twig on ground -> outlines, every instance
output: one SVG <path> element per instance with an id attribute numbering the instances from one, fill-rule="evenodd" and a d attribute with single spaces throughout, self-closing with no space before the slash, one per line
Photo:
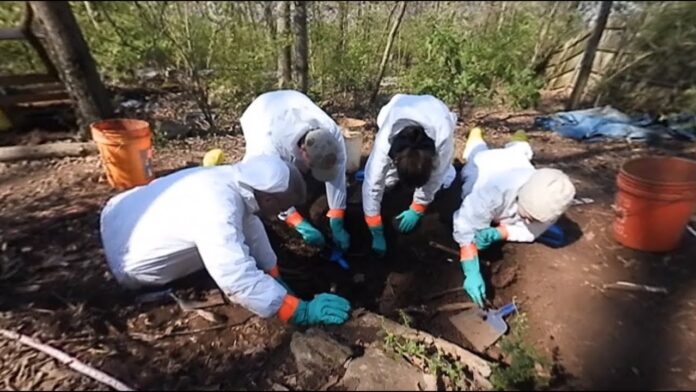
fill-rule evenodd
<path id="1" fill-rule="evenodd" d="M 695 237 L 696 237 L 696 230 L 695 230 L 689 225 L 686 226 L 688 231 Z"/>
<path id="2" fill-rule="evenodd" d="M 601 287 L 604 289 L 612 289 L 630 291 L 638 291 L 656 293 L 668 294 L 668 290 L 664 287 L 651 286 L 632 283 L 631 282 L 617 281 L 616 283 L 610 284 L 605 284 Z"/>
<path id="3" fill-rule="evenodd" d="M 112 377 L 102 372 L 55 348 L 39 342 L 25 335 L 4 329 L 0 329 L 0 335 L 3 335 L 5 338 L 16 341 L 21 344 L 31 347 L 58 360 L 76 371 L 95 380 L 111 387 L 118 391 L 133 391 L 133 389 Z"/>
<path id="4" fill-rule="evenodd" d="M 454 256 L 459 257 L 459 253 L 455 250 L 440 244 L 434 241 L 430 241 L 429 244 L 430 246 L 450 254 Z"/>
<path id="5" fill-rule="evenodd" d="M 244 324 L 253 317 L 253 313 L 240 322 L 228 324 L 222 324 L 210 327 L 204 328 L 185 331 L 181 331 L 162 334 L 150 334 L 134 332 L 129 333 L 131 336 L 142 339 L 148 341 L 152 341 L 170 337 L 183 336 L 208 332 L 228 328 L 230 328 Z"/>

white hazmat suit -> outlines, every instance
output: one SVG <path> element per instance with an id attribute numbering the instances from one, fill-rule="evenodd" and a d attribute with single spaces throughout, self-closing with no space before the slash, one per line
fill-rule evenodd
<path id="1" fill-rule="evenodd" d="M 165 284 L 205 268 L 221 289 L 234 301 L 261 317 L 269 317 L 277 313 L 283 304 L 287 290 L 270 275 L 275 268 L 277 260 L 261 221 L 255 214 L 259 209 L 252 190 L 270 193 L 282 192 L 288 188 L 290 174 L 288 167 L 276 156 L 259 156 L 239 164 L 186 169 L 155 180 L 148 185 L 137 187 L 119 194 L 109 200 L 101 214 L 101 234 L 108 265 L 119 283 L 133 289 L 145 286 Z"/>
<path id="2" fill-rule="evenodd" d="M 345 210 L 346 204 L 346 155 L 344 141 L 339 127 L 334 120 L 316 105 L 305 95 L 300 92 L 292 90 L 279 90 L 262 94 L 255 99 L 241 116 L 240 121 L 246 143 L 246 150 L 244 160 L 260 154 L 270 154 L 277 155 L 287 162 L 293 163 L 303 172 L 310 169 L 304 164 L 298 142 L 308 131 L 318 128 L 326 129 L 334 135 L 340 146 L 338 157 L 339 175 L 333 181 L 325 182 L 329 208 Z"/>
<path id="3" fill-rule="evenodd" d="M 467 146 L 465 158 L 467 162 L 461 173 L 464 182 L 462 188 L 462 203 L 460 209 L 453 216 L 454 239 L 462 247 L 467 246 L 473 242 L 476 231 L 491 227 L 491 223 L 503 224 L 507 231 L 507 241 L 520 242 L 532 242 L 556 221 L 526 223 L 518 214 L 517 197 L 520 189 L 529 179 L 536 170 L 530 161 L 534 155 L 528 142 L 517 141 L 508 143 L 505 148 L 488 150 L 485 142 L 481 141 Z"/>
<path id="4" fill-rule="evenodd" d="M 379 112 L 377 122 L 379 130 L 375 138 L 373 149 L 366 163 L 364 180 L 362 188 L 363 209 L 366 217 L 380 216 L 381 204 L 385 188 L 394 185 L 398 180 L 395 164 L 388 155 L 394 137 L 408 125 L 420 125 L 425 131 L 426 135 L 434 141 L 437 154 L 432 173 L 428 182 L 423 186 L 415 190 L 413 201 L 418 205 L 426 206 L 432 202 L 436 193 L 443 185 L 447 188 L 455 176 L 455 171 L 452 165 L 454 150 L 453 132 L 457 119 L 456 114 L 452 113 L 442 101 L 430 95 L 418 95 L 396 94 Z"/>

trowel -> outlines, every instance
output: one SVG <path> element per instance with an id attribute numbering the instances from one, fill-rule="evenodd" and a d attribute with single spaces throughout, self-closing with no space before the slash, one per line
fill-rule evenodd
<path id="1" fill-rule="evenodd" d="M 504 319 L 505 316 L 517 311 L 517 307 L 514 303 L 510 303 L 497 310 L 494 309 L 484 310 L 478 307 L 467 310 L 449 318 L 449 319 L 455 327 L 474 347 L 477 351 L 482 352 L 497 341 L 503 335 L 507 332 L 508 327 Z"/>

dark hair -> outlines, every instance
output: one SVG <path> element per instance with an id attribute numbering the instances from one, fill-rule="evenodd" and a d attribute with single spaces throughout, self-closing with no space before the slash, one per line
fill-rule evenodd
<path id="1" fill-rule="evenodd" d="M 389 156 L 393 159 L 397 170 L 399 181 L 408 187 L 415 188 L 421 187 L 427 183 L 430 177 L 434 164 L 435 148 L 434 141 L 427 136 L 422 126 L 409 125 L 396 134 L 392 141 L 392 145 L 389 152 Z"/>
<path id="2" fill-rule="evenodd" d="M 434 154 L 427 150 L 407 148 L 396 154 L 395 163 L 399 179 L 406 187 L 417 188 L 421 187 L 427 183 L 430 177 L 433 168 Z"/>

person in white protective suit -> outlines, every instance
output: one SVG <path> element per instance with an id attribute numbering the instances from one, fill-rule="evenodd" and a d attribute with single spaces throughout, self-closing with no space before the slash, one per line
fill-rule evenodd
<path id="1" fill-rule="evenodd" d="M 205 269 L 223 292 L 232 300 L 259 316 L 266 318 L 276 315 L 282 320 L 298 325 L 322 324 L 340 324 L 347 320 L 350 309 L 348 301 L 332 294 L 321 294 L 308 302 L 299 299 L 292 294 L 279 276 L 276 257 L 258 214 L 275 214 L 293 204 L 302 202 L 306 195 L 305 184 L 299 171 L 276 156 L 258 156 L 238 164 L 185 169 L 116 195 L 106 204 L 101 214 L 101 237 L 109 267 L 118 282 L 129 289 L 141 289 L 165 285 L 200 270 Z"/>
<path id="2" fill-rule="evenodd" d="M 476 127 L 470 132 L 464 151 L 465 165 L 461 173 L 463 179 L 462 194 L 463 202 L 453 218 L 453 237 L 460 247 L 460 259 L 465 278 L 463 286 L 467 293 L 479 306 L 483 306 L 485 298 L 485 285 L 480 270 L 478 252 L 499 241 L 532 242 L 547 230 L 569 207 L 575 195 L 575 188 L 569 177 L 559 170 L 547 168 L 537 169 L 530 163 L 533 153 L 524 131 L 518 131 L 504 148 L 489 150 L 482 137 L 482 129 Z"/>
<path id="3" fill-rule="evenodd" d="M 303 172 L 311 171 L 312 176 L 317 180 L 325 183 L 329 208 L 328 215 L 333 241 L 337 247 L 344 251 L 349 248 L 350 238 L 344 227 L 344 219 L 346 204 L 346 154 L 343 136 L 336 122 L 302 93 L 294 90 L 279 90 L 263 93 L 253 101 L 241 116 L 240 121 L 246 144 L 245 159 L 261 154 L 270 154 L 277 155 L 287 162 L 292 162 Z M 298 232 L 309 245 L 322 246 L 326 243 L 321 232 L 305 219 L 294 206 L 278 216 Z"/>
<path id="4" fill-rule="evenodd" d="M 453 132 L 458 117 L 442 101 L 430 95 L 416 95 L 396 94 L 379 112 L 377 122 L 379 129 L 375 139 L 373 149 L 366 163 L 364 181 L 362 187 L 362 198 L 364 215 L 373 239 L 371 249 L 381 256 L 387 252 L 381 215 L 381 205 L 385 190 L 399 182 L 410 188 L 415 188 L 412 202 L 409 208 L 396 217 L 399 221 L 398 230 L 404 233 L 412 231 L 415 227 L 439 189 L 449 187 L 457 175 L 453 166 L 454 145 Z"/>

